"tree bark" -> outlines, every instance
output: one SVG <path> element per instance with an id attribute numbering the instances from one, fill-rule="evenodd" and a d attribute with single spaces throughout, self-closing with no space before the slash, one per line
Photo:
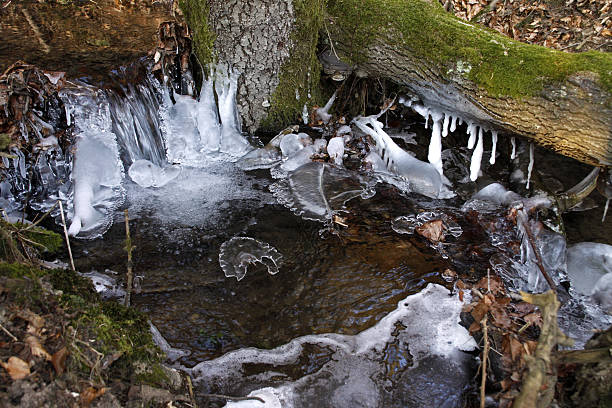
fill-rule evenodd
<path id="1" fill-rule="evenodd" d="M 450 113 L 488 128 L 522 136 L 564 155 L 595 166 L 612 166 L 612 56 L 606 53 L 594 52 L 571 54 L 519 43 L 489 30 L 462 21 L 447 13 L 436 0 L 262 0 L 244 1 L 189 0 L 188 8 L 199 1 L 210 7 L 209 20 L 205 22 L 189 19 L 190 12 L 186 9 L 189 25 L 208 24 L 215 37 L 213 53 L 218 61 L 227 63 L 243 73 L 238 95 L 242 118 L 248 130 L 252 131 L 263 124 L 283 126 L 282 120 L 296 121 L 304 104 L 311 106 L 317 102 L 319 65 L 312 63 L 317 41 L 330 43 L 333 52 L 359 76 L 388 79 L 418 97 L 426 106 Z"/>

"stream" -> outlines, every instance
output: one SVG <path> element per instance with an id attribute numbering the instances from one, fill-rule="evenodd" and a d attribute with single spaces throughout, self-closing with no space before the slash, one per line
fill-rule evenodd
<path id="1" fill-rule="evenodd" d="M 170 91 L 149 73 L 132 79 L 129 70 L 115 72 L 105 88 L 77 81 L 62 90 L 66 119 L 74 122 L 74 156 L 51 147 L 31 166 L 17 159 L 7 162 L 10 175 L 3 188 L 3 207 L 18 213 L 22 209 L 23 195 L 6 193 L 24 185 L 25 168 L 39 175 L 40 185 L 29 197 L 32 207 L 44 212 L 59 198 L 67 208 L 75 266 L 94 280 L 104 296 L 122 298 L 126 259 L 124 213 L 127 208 L 134 252 L 135 293 L 131 294 L 133 306 L 149 315 L 157 340 L 175 365 L 192 373 L 197 394 L 255 395 L 265 400 L 265 406 L 376 407 L 461 406 L 478 366 L 475 341 L 459 323 L 462 305 L 455 287 L 457 277 L 479 279 L 490 269 L 502 276 L 511 289 L 546 289 L 531 258 L 517 229 L 504 218 L 508 203 L 499 200 L 499 192 L 484 198 L 474 195 L 496 180 L 523 196 L 530 146 L 518 142 L 519 159 L 509 160 L 511 145 L 500 137 L 495 165 L 488 165 L 491 148 L 488 137 L 481 148 L 482 169 L 469 164 L 472 153 L 465 146 L 466 132 L 476 135 L 476 125 L 460 126 L 443 140 L 439 168 L 450 181 L 449 187 L 412 167 L 409 175 L 400 173 L 409 148 L 425 166 L 430 131 L 441 132 L 439 114 L 434 111 L 428 130 L 422 117 L 407 110 L 400 124 L 383 128 L 395 142 L 376 142 L 381 156 L 364 167 L 353 167 L 366 133 L 379 131 L 368 122 L 355 123 L 345 131 L 339 163 L 310 160 L 326 148 L 332 157 L 332 143 L 317 147 L 325 132 L 304 126 L 277 144 L 242 134 L 235 101 L 237 74 L 219 68 L 203 85 L 199 100 Z M 612 244 L 610 215 L 601 222 L 604 199 L 591 195 L 582 210 L 564 215 L 566 238 L 543 226 L 537 242 L 556 283 L 572 287 L 566 260 L 566 246 L 584 241 Z M 559 325 L 582 346 L 594 329 L 604 329 L 612 323 L 602 304 L 572 288 L 564 299 Z M 588 167 L 537 148 L 533 182 L 557 192 L 569 189 L 589 173 Z M 447 238 L 435 243 L 414 233 L 415 227 L 434 219 L 443 219 Z M 230 402 L 227 406 L 264 406 L 253 401 Z M 541 215 L 543 223 L 558 229 L 554 216 Z M 437 197 L 427 197 L 431 184 L 441 192 Z M 568 171 L 557 174 L 560 160 Z M 477 182 L 468 179 L 481 170 Z M 57 208 L 51 213 L 59 221 Z"/>

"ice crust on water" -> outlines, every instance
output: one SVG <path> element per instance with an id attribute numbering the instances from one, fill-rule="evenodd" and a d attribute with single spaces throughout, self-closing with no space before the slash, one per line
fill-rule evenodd
<path id="1" fill-rule="evenodd" d="M 331 220 L 334 214 L 341 210 L 346 202 L 351 199 L 366 194 L 369 187 L 368 183 L 357 175 L 344 169 L 335 167 L 325 163 L 309 161 L 288 174 L 286 178 L 275 183 L 270 188 L 278 202 L 290 209 L 297 215 L 309 220 L 325 222 Z"/>
<path id="2" fill-rule="evenodd" d="M 456 238 L 458 238 L 463 232 L 461 227 L 450 217 L 444 213 L 436 211 L 427 211 L 420 213 L 397 217 L 393 219 L 391 224 L 394 231 L 401 234 L 413 234 L 416 228 L 421 226 L 428 222 L 435 220 L 442 220 L 444 224 L 444 232 L 449 234 Z"/>
<path id="3" fill-rule="evenodd" d="M 286 344 L 271 350 L 245 348 L 228 353 L 216 359 L 200 363 L 191 370 L 197 385 L 217 384 L 221 391 L 260 396 L 270 405 L 251 405 L 292 407 L 311 406 L 364 406 L 395 406 L 399 400 L 405 406 L 433 406 L 458 407 L 470 370 L 471 355 L 462 352 L 473 350 L 477 345 L 465 328 L 459 325 L 459 317 L 463 304 L 445 288 L 431 283 L 424 290 L 399 302 L 397 308 L 379 321 L 376 325 L 353 336 L 332 333 L 299 337 Z M 297 363 L 309 345 L 321 347 L 330 353 L 329 360 L 316 370 L 289 377 L 279 373 L 279 368 Z M 254 375 L 245 375 L 244 366 L 257 365 L 271 367 Z M 397 366 L 391 367 L 384 354 L 397 351 Z M 231 403 L 226 406 L 250 406 Z"/>
<path id="4" fill-rule="evenodd" d="M 379 154 L 382 158 L 386 168 L 390 171 L 408 181 L 410 186 L 410 190 L 432 198 L 439 198 L 442 190 L 442 179 L 440 174 L 432 164 L 423 162 L 413 157 L 401 148 L 383 131 L 381 123 L 377 121 L 375 116 L 356 118 L 353 122 L 361 131 L 371 136 L 374 140 Z"/>
<path id="5" fill-rule="evenodd" d="M 128 173 L 131 179 L 142 187 L 162 187 L 179 175 L 182 167 L 166 165 L 165 167 L 160 167 L 147 160 L 142 159 L 134 162 L 129 168 Z"/>
<path id="6" fill-rule="evenodd" d="M 299 151 L 308 145 L 312 144 L 312 140 L 308 134 L 304 133 L 290 133 L 285 135 L 281 140 L 279 146 L 283 157 L 287 158 L 291 156 Z"/>
<path id="7" fill-rule="evenodd" d="M 590 296 L 594 296 L 598 302 L 607 297 L 607 308 L 612 307 L 612 287 L 607 276 L 612 274 L 612 246 L 605 244 L 589 242 L 582 242 L 569 247 L 567 253 L 567 272 L 574 290 L 583 295 Z"/>
<path id="8" fill-rule="evenodd" d="M 279 272 L 279 267 L 282 263 L 282 255 L 273 247 L 268 244 L 249 237 L 233 237 L 221 245 L 219 256 L 219 263 L 226 277 L 234 277 L 239 281 L 243 279 L 246 275 L 247 269 L 250 264 L 261 263 L 266 266 L 269 274 L 274 275 Z"/>
<path id="9" fill-rule="evenodd" d="M 462 211 L 475 210 L 492 210 L 502 206 L 508 206 L 517 201 L 523 199 L 520 195 L 512 191 L 507 190 L 504 186 L 498 183 L 491 183 L 474 194 L 470 199 L 466 201 L 462 207 Z"/>

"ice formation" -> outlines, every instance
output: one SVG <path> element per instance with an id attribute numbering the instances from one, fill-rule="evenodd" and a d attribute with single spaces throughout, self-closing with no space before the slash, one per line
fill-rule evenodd
<path id="1" fill-rule="evenodd" d="M 283 157 L 287 158 L 287 157 L 291 156 L 308 145 L 312 144 L 312 141 L 309 135 L 305 133 L 289 133 L 283 136 L 281 140 L 279 146 Z"/>
<path id="2" fill-rule="evenodd" d="M 375 116 L 356 118 L 353 122 L 359 129 L 373 138 L 376 144 L 377 149 L 385 164 L 386 168 L 409 182 L 411 191 L 419 193 L 432 198 L 438 198 L 443 187 L 441 175 L 432 164 L 423 162 L 413 157 L 401 148 L 383 131 L 381 123 L 377 121 Z"/>
<path id="3" fill-rule="evenodd" d="M 162 187 L 175 178 L 180 174 L 181 170 L 180 166 L 172 166 L 168 165 L 164 167 L 161 167 L 147 160 L 142 159 L 140 160 L 136 160 L 129 168 L 128 173 L 131 179 L 142 187 Z"/>
<path id="4" fill-rule="evenodd" d="M 567 271 L 573 287 L 577 292 L 586 295 L 591 295 L 593 290 L 597 283 L 604 275 L 612 273 L 612 246 L 605 244 L 589 242 L 582 242 L 569 247 L 567 253 Z"/>
<path id="5" fill-rule="evenodd" d="M 226 277 L 234 277 L 239 281 L 243 279 L 246 275 L 247 269 L 249 264 L 261 263 L 266 266 L 269 274 L 273 275 L 279 272 L 279 267 L 282 262 L 282 255 L 273 247 L 268 244 L 249 237 L 234 237 L 221 245 L 219 256 L 219 263 Z"/>
<path id="6" fill-rule="evenodd" d="M 491 165 L 495 164 L 496 156 L 496 149 L 498 138 L 498 132 L 494 130 L 490 132 L 493 134 L 491 135 L 492 139 L 492 149 L 490 158 L 489 162 Z"/>
<path id="7" fill-rule="evenodd" d="M 514 136 L 511 137 L 511 141 L 512 149 L 510 159 L 513 160 L 516 158 L 516 141 Z"/>
<path id="8" fill-rule="evenodd" d="M 347 201 L 363 194 L 368 189 L 368 184 L 360 179 L 354 174 L 343 169 L 319 162 L 309 162 L 288 173 L 286 179 L 281 180 L 270 187 L 277 200 L 298 215 L 306 219 L 324 222 L 331 220 L 334 214 L 341 209 Z"/>
<path id="9" fill-rule="evenodd" d="M 429 284 L 424 290 L 399 302 L 396 309 L 381 319 L 376 325 L 353 336 L 333 333 L 299 337 L 286 344 L 271 350 L 248 348 L 233 351 L 213 360 L 203 362 L 191 369 L 197 385 L 215 384 L 221 391 L 242 394 L 261 397 L 268 405 L 251 405 L 272 407 L 327 406 L 460 406 L 462 394 L 471 374 L 470 362 L 473 358 L 465 352 L 476 348 L 475 341 L 459 323 L 462 303 L 442 286 Z M 322 350 L 321 362 L 305 372 L 301 370 L 290 376 L 283 374 L 283 367 L 295 366 L 303 357 L 307 349 L 315 347 Z M 263 368 L 250 376 L 244 368 L 248 366 Z M 240 403 L 231 403 L 226 406 L 250 406 Z"/>
<path id="10" fill-rule="evenodd" d="M 330 158 L 335 164 L 340 166 L 343 162 L 344 148 L 344 141 L 343 137 L 336 136 L 330 139 L 329 143 L 327 145 L 327 150 Z"/>
<path id="11" fill-rule="evenodd" d="M 507 190 L 504 186 L 498 183 L 491 183 L 477 192 L 468 200 L 464 204 L 462 208 L 463 211 L 472 210 L 495 209 L 501 206 L 508 206 L 513 203 L 522 199 L 520 195 L 512 191 Z"/>
<path id="12" fill-rule="evenodd" d="M 122 185 L 123 175 L 123 166 L 120 159 L 116 136 L 112 131 L 112 123 L 108 99 L 102 91 L 85 87 L 73 89 L 65 89 L 60 96 L 74 114 L 76 147 L 72 172 L 73 188 L 73 209 L 69 216 L 71 223 L 69 230 L 70 235 L 86 238 L 93 238 L 105 232 L 111 225 L 114 210 L 122 204 L 125 197 Z"/>
<path id="13" fill-rule="evenodd" d="M 229 160 L 234 161 L 253 149 L 242 134 L 239 117 L 235 100 L 237 85 L 238 73 L 217 67 L 215 71 L 209 75 L 209 80 L 203 80 L 201 95 L 197 101 L 188 95 L 173 94 L 176 103 L 172 104 L 169 92 L 164 89 L 164 105 L 168 107 L 163 117 L 166 129 L 167 157 L 170 162 L 193 166 L 202 166 L 214 159 Z M 215 90 L 219 105 L 215 101 Z"/>
<path id="14" fill-rule="evenodd" d="M 332 115 L 328 113 L 337 96 L 338 91 L 336 90 L 332 96 L 330 98 L 324 107 L 316 109 L 315 113 L 316 113 L 317 117 L 324 123 L 327 124 L 331 118 Z"/>
<path id="15" fill-rule="evenodd" d="M 429 147 L 428 160 L 436 169 L 441 175 L 443 174 L 441 154 L 442 149 L 441 138 L 441 120 L 444 114 L 437 112 L 432 112 L 431 114 L 433 123 L 432 128 L 432 133 Z"/>
<path id="16" fill-rule="evenodd" d="M 122 287 L 118 284 L 116 279 L 106 274 L 95 271 L 84 273 L 78 273 L 82 276 L 90 279 L 92 282 L 94 288 L 100 295 L 103 299 L 116 298 L 122 298 L 125 296 L 125 292 Z"/>
<path id="17" fill-rule="evenodd" d="M 526 189 L 530 189 L 530 181 L 533 168 L 534 164 L 534 144 L 530 142 L 529 151 L 529 158 L 530 158 L 528 166 L 528 173 L 527 178 Z"/>
<path id="18" fill-rule="evenodd" d="M 482 158 L 483 152 L 483 131 L 481 126 L 478 133 L 478 141 L 474 150 L 471 158 L 470 171 L 470 179 L 475 182 L 479 175 Z"/>
<path id="19" fill-rule="evenodd" d="M 165 354 L 170 361 L 175 361 L 182 357 L 190 354 L 190 352 L 172 347 L 153 324 L 152 322 L 149 322 L 150 326 L 150 331 L 154 342 Z"/>
<path id="20" fill-rule="evenodd" d="M 421 213 L 398 217 L 392 220 L 392 229 L 399 234 L 413 234 L 416 228 L 421 226 L 428 222 L 435 220 L 442 220 L 444 224 L 444 231 L 457 239 L 463 232 L 462 228 L 450 217 L 446 213 L 435 211 L 426 211 Z"/>

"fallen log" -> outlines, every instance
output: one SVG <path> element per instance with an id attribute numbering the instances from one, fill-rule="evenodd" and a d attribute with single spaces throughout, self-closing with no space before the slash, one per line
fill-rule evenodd
<path id="1" fill-rule="evenodd" d="M 182 7 L 193 31 L 199 58 L 205 61 L 215 60 L 227 63 L 243 72 L 238 95 L 240 110 L 246 127 L 252 131 L 260 127 L 279 127 L 298 119 L 304 104 L 311 106 L 321 99 L 318 84 L 320 68 L 316 60 L 317 43 L 327 42 L 335 55 L 359 76 L 388 79 L 416 95 L 425 106 L 448 112 L 491 129 L 520 135 L 561 154 L 595 166 L 610 166 L 612 162 L 612 60 L 611 54 L 594 51 L 572 54 L 517 42 L 485 28 L 456 19 L 435 0 L 285 0 L 227 1 L 183 0 Z"/>

